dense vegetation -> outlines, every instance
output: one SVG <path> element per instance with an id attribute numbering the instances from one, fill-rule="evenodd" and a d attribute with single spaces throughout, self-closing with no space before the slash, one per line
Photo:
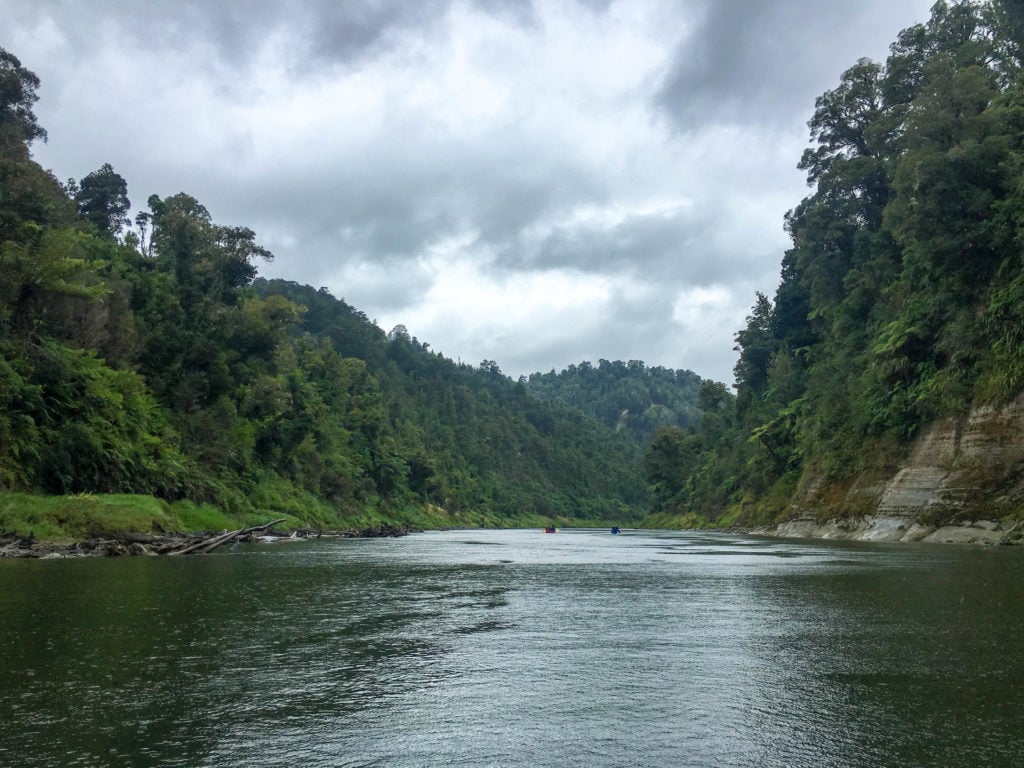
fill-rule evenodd
<path id="1" fill-rule="evenodd" d="M 921 428 L 939 417 L 964 414 L 974 403 L 1007 403 L 1024 389 L 1024 6 L 1019 2 L 938 2 L 929 21 L 901 32 L 885 64 L 862 59 L 844 73 L 838 86 L 819 97 L 810 124 L 812 145 L 799 160 L 813 191 L 785 218 L 792 245 L 783 258 L 780 284 L 773 299 L 759 294 L 744 328 L 737 333 L 736 395 L 707 385 L 700 394 L 705 417 L 699 430 L 666 429 L 657 433 L 645 462 L 659 521 L 769 522 L 787 507 L 799 483 L 814 478 L 840 484 L 853 475 L 890 472 Z"/>
<path id="2" fill-rule="evenodd" d="M 310 526 L 367 525 L 383 520 L 426 525 L 467 525 L 640 519 L 645 503 L 640 446 L 572 408 L 532 396 L 489 361 L 477 367 L 453 363 L 398 328 L 387 336 L 360 313 L 321 289 L 256 278 L 258 261 L 272 258 L 249 228 L 216 224 L 205 207 L 187 194 L 149 198 L 147 208 L 131 222 L 127 183 L 110 165 L 63 185 L 31 159 L 30 143 L 47 137 L 32 111 L 40 81 L 11 54 L 0 49 L 0 492 L 0 528 L 24 528 L 40 522 L 41 508 L 24 495 L 134 494 L 161 501 L 167 522 L 223 524 L 225 513 L 236 519 L 285 513 Z M 123 516 L 125 496 L 103 496 L 107 518 Z M 59 505 L 44 514 L 73 518 L 81 510 Z"/>
<path id="3" fill-rule="evenodd" d="M 542 519 L 554 516 L 587 520 L 632 519 L 642 510 L 646 500 L 639 470 L 642 457 L 640 447 L 577 410 L 532 397 L 522 383 L 511 382 L 493 361 L 484 361 L 477 367 L 456 363 L 432 351 L 399 325 L 386 336 L 361 313 L 323 291 L 289 282 L 256 280 L 253 287 L 256 295 L 285 299 L 305 308 L 295 328 L 298 338 L 316 339 L 367 372 L 378 385 L 387 424 L 385 444 L 398 453 L 406 484 L 418 498 L 452 512 L 478 514 L 489 509 L 510 520 L 526 514 Z"/>
<path id="4" fill-rule="evenodd" d="M 683 429 L 697 425 L 700 421 L 698 394 L 701 383 L 700 377 L 692 371 L 667 369 L 659 366 L 649 367 L 639 360 L 609 362 L 603 359 L 595 366 L 588 362 L 572 365 L 559 373 L 535 373 L 522 380 L 530 392 L 547 399 L 569 405 L 591 415 L 607 426 L 628 435 L 645 448 L 658 428 L 671 426 Z"/>
<path id="5" fill-rule="evenodd" d="M 216 224 L 201 203 L 186 194 L 156 197 L 131 221 L 126 181 L 109 165 L 63 185 L 31 159 L 30 145 L 47 137 L 32 112 L 40 82 L 14 56 L 0 49 L 0 492 L 0 527 L 28 528 L 43 518 L 68 518 L 68 530 L 85 526 L 78 507 L 44 507 L 29 498 L 87 498 L 111 520 L 134 502 L 113 494 L 141 494 L 153 520 L 199 525 L 273 512 L 313 525 L 367 525 L 384 520 L 425 525 L 494 525 L 568 521 L 639 521 L 648 498 L 653 509 L 645 524 L 667 526 L 771 522 L 786 512 L 799 487 L 890 474 L 924 425 L 983 403 L 1008 403 L 1024 390 L 1024 9 L 1020 2 L 937 2 L 928 21 L 902 31 L 884 65 L 861 59 L 818 99 L 810 123 L 812 145 L 799 161 L 812 191 L 785 219 L 793 245 L 782 258 L 781 283 L 772 298 L 760 294 L 736 340 L 735 391 L 691 373 L 603 360 L 510 381 L 491 360 L 474 367 L 447 360 L 399 326 L 387 334 L 324 289 L 256 278 L 258 260 L 272 258 L 248 228 Z"/>

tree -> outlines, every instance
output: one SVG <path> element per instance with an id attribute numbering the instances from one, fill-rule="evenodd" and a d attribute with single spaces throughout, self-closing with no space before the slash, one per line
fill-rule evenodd
<path id="1" fill-rule="evenodd" d="M 171 266 L 177 280 L 183 306 L 191 308 L 203 301 L 235 303 L 239 289 L 250 284 L 258 272 L 252 260 L 258 257 L 270 262 L 274 255 L 256 243 L 256 233 L 248 228 L 213 224 L 209 211 L 193 197 L 183 192 L 162 200 L 154 194 L 147 200 L 151 210 L 151 248 L 162 262 Z"/>
<path id="2" fill-rule="evenodd" d="M 99 169 L 92 172 L 82 179 L 74 196 L 78 212 L 85 218 L 94 224 L 101 233 L 116 237 L 129 223 L 130 200 L 127 195 L 127 185 L 123 177 L 116 173 L 108 162 Z"/>
<path id="3" fill-rule="evenodd" d="M 747 323 L 746 327 L 734 335 L 738 346 L 733 349 L 741 354 L 734 368 L 737 389 L 747 388 L 752 393 L 760 393 L 766 386 L 769 362 L 773 353 L 778 348 L 773 332 L 773 308 L 770 301 L 764 294 L 757 292 L 755 304 L 751 313 L 746 319 Z"/>
<path id="4" fill-rule="evenodd" d="M 500 377 L 502 376 L 500 368 L 497 362 L 489 359 L 484 359 L 479 366 L 480 371 L 490 377 Z"/>
<path id="5" fill-rule="evenodd" d="M 104 295 L 107 289 L 94 277 L 95 265 L 88 257 L 88 246 L 91 236 L 74 230 L 36 227 L 36 237 L 26 244 L 9 241 L 0 243 L 0 334 L 21 338 L 33 338 L 43 333 L 50 335 L 55 331 L 47 325 L 65 303 L 78 299 L 93 301 Z"/>
<path id="6" fill-rule="evenodd" d="M 699 438 L 693 434 L 688 434 L 674 427 L 662 427 L 656 431 L 653 439 L 644 456 L 643 464 L 644 478 L 647 483 L 655 512 L 672 511 L 673 504 L 680 504 L 689 482 L 696 475 L 701 463 Z"/>
<path id="7" fill-rule="evenodd" d="M 40 84 L 38 77 L 32 72 L 22 67 L 19 58 L 0 47 L 0 154 L 15 155 L 27 152 L 26 146 L 36 139 L 46 140 L 47 133 L 38 123 L 32 108 L 38 98 L 36 91 Z"/>
<path id="8" fill-rule="evenodd" d="M 888 193 L 885 164 L 887 149 L 892 137 L 892 124 L 888 121 L 882 92 L 883 72 L 881 65 L 862 58 L 856 65 L 843 73 L 840 86 L 818 98 L 815 112 L 808 124 L 817 147 L 804 152 L 798 167 L 808 172 L 808 183 L 818 183 L 819 192 L 841 197 L 855 197 L 861 201 L 860 213 L 868 224 L 878 226 Z"/>

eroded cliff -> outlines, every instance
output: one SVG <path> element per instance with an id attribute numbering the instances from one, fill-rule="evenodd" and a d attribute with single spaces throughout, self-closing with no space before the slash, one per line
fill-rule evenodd
<path id="1" fill-rule="evenodd" d="M 827 482 L 813 476 L 806 479 L 792 508 L 792 516 L 773 531 L 778 536 L 837 538 L 883 541 L 1004 544 L 1024 541 L 1024 400 L 1023 396 L 1005 407 L 978 406 L 966 417 L 939 421 L 918 438 L 906 462 L 890 476 L 860 476 L 840 484 Z"/>

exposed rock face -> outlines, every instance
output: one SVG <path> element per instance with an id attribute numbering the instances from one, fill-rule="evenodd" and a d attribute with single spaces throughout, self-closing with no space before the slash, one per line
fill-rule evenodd
<path id="1" fill-rule="evenodd" d="M 1024 543 L 1024 525 L 1014 522 L 1024 504 L 1024 397 L 1002 408 L 976 407 L 967 418 L 944 420 L 934 425 L 918 439 L 906 463 L 889 478 L 860 477 L 842 488 L 832 487 L 813 477 L 806 482 L 793 506 L 793 518 L 777 527 L 775 535 L 886 541 L 954 543 Z"/>
<path id="2" fill-rule="evenodd" d="M 777 536 L 799 538 L 849 539 L 878 542 L 965 544 L 1024 544 L 1024 531 L 1013 525 L 1006 526 L 992 521 L 973 521 L 937 527 L 915 522 L 909 517 L 872 516 L 852 519 L 835 518 L 821 524 L 812 519 L 801 519 L 784 522 L 774 529 L 766 532 Z"/>
<path id="3" fill-rule="evenodd" d="M 908 463 L 887 484 L 878 505 L 878 512 L 885 514 L 915 514 L 923 508 L 937 505 L 955 508 L 974 508 L 986 504 L 1002 507 L 1022 501 L 1021 471 L 1024 466 L 1024 399 L 1000 409 L 988 407 L 975 408 L 966 420 L 948 419 L 935 425 L 918 440 Z"/>

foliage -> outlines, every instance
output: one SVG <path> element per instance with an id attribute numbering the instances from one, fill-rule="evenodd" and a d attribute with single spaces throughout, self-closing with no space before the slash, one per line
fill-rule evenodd
<path id="1" fill-rule="evenodd" d="M 388 334 L 324 289 L 256 278 L 258 260 L 272 258 L 250 228 L 215 224 L 207 208 L 187 194 L 151 198 L 130 228 L 126 183 L 109 165 L 65 187 L 31 160 L 30 142 L 46 137 L 32 113 L 39 79 L 0 49 L 0 488 L 9 493 L 143 494 L 174 520 L 196 526 L 282 513 L 308 525 L 361 527 L 387 521 L 434 526 L 638 521 L 649 502 L 648 524 L 697 526 L 770 522 L 780 516 L 803 482 L 886 472 L 930 420 L 965 414 L 973 404 L 1017 399 L 1024 388 L 1024 21 L 1018 2 L 939 1 L 927 21 L 901 32 L 884 64 L 860 59 L 817 101 L 809 123 L 811 145 L 798 161 L 812 190 L 784 219 L 791 240 L 774 297 L 759 294 L 736 342 L 735 391 L 691 373 L 605 359 L 511 381 L 491 359 L 475 367 L 448 360 L 398 326 Z M 67 515 L 67 529 L 80 530 L 85 500 Z M 64 531 L 49 512 L 35 523 Z M 6 512 L 13 527 L 31 524 Z"/>
<path id="2" fill-rule="evenodd" d="M 609 362 L 603 359 L 595 366 L 588 362 L 572 365 L 560 372 L 534 373 L 521 381 L 529 392 L 551 401 L 563 403 L 588 413 L 606 426 L 629 436 L 642 446 L 647 446 L 659 428 L 669 426 L 685 428 L 699 422 L 701 415 L 696 401 L 701 378 L 692 371 L 667 369 L 659 366 L 649 367 L 639 360 Z"/>
<path id="3" fill-rule="evenodd" d="M 716 520 L 765 521 L 783 512 L 802 478 L 846 479 L 859 472 L 886 470 L 931 419 L 965 414 L 973 403 L 1011 400 L 1024 391 L 1024 294 L 1021 281 L 1024 232 L 1024 92 L 1020 3 L 937 2 L 928 21 L 901 32 L 885 65 L 862 59 L 842 75 L 839 86 L 819 97 L 809 124 L 812 144 L 799 161 L 813 190 L 785 219 L 793 245 L 783 258 L 781 282 L 773 300 L 759 293 L 745 327 L 737 333 L 735 420 L 705 419 L 700 431 L 656 436 L 646 460 L 656 511 Z"/>
<path id="4" fill-rule="evenodd" d="M 26 536 L 33 534 L 38 538 L 67 541 L 85 538 L 93 532 L 112 531 L 151 532 L 156 525 L 168 530 L 181 529 L 180 521 L 167 504 L 150 496 L 130 495 L 80 494 L 64 496 L 41 496 L 36 494 L 0 492 L 0 530 Z"/>
<path id="5" fill-rule="evenodd" d="M 248 227 L 218 225 L 200 202 L 183 192 L 163 199 L 153 194 L 131 227 L 126 181 L 108 164 L 64 187 L 30 159 L 29 143 L 45 136 L 31 111 L 39 81 L 12 56 L 0 50 L 0 131 L 6 139 L 0 159 L 0 491 L 13 501 L 0 520 L 0 529 L 59 536 L 80 536 L 89 526 L 219 528 L 278 516 L 316 527 L 363 527 L 388 522 L 415 525 L 498 525 L 637 520 L 645 505 L 640 446 L 563 403 L 543 401 L 503 375 L 492 360 L 476 368 L 448 361 L 402 330 L 387 336 L 362 314 L 322 289 L 256 278 L 258 261 L 273 258 Z M 43 501 L 25 494 L 51 494 Z"/>
<path id="6" fill-rule="evenodd" d="M 37 139 L 46 140 L 46 131 L 40 126 L 32 110 L 33 106 L 38 99 L 36 92 L 40 84 L 38 77 L 33 73 L 22 66 L 18 58 L 5 50 L 0 49 L 0 153 L 5 155 L 11 153 L 27 154 L 27 145 Z"/>
<path id="7" fill-rule="evenodd" d="M 105 163 L 101 168 L 89 174 L 78 183 L 74 196 L 78 212 L 86 219 L 95 225 L 99 232 L 112 236 L 118 236 L 129 223 L 129 213 L 131 205 L 127 195 L 127 184 L 123 177 L 116 173 L 109 163 Z"/>
<path id="8" fill-rule="evenodd" d="M 522 385 L 503 376 L 494 361 L 485 361 L 478 367 L 457 363 L 431 350 L 400 326 L 385 335 L 369 323 L 363 315 L 325 292 L 293 283 L 261 280 L 253 286 L 260 296 L 279 296 L 307 309 L 293 331 L 302 349 L 316 343 L 317 356 L 337 357 L 336 348 L 359 355 L 359 368 L 353 358 L 337 358 L 363 381 L 362 400 L 348 413 L 346 430 L 362 445 L 360 473 L 350 482 L 392 494 L 403 488 L 408 502 L 439 506 L 454 515 L 470 511 L 491 525 L 523 518 L 605 521 L 638 518 L 646 498 L 639 476 L 640 447 L 573 409 L 536 398 Z"/>

